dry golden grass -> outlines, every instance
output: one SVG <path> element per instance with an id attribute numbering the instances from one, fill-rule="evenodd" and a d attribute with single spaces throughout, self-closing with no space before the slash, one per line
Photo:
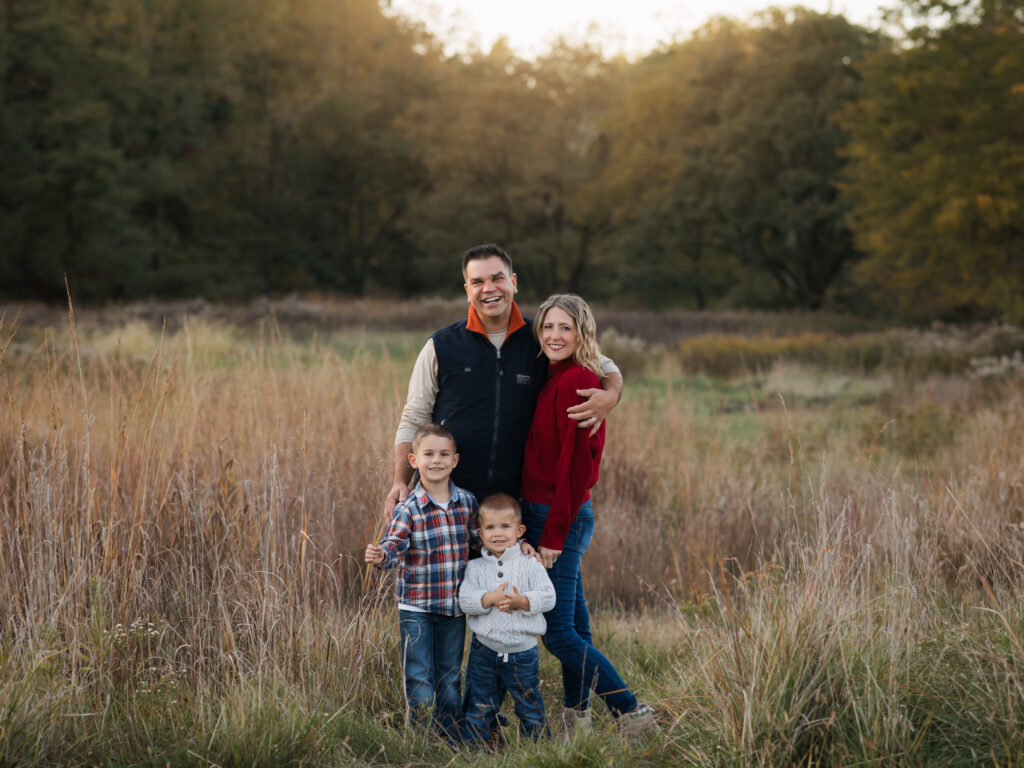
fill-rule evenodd
<path id="1" fill-rule="evenodd" d="M 271 320 L 253 328 L 187 319 L 163 334 L 139 320 L 116 326 L 85 323 L 15 332 L 10 322 L 0 327 L 0 591 L 7 609 L 0 634 L 0 762 L 94 760 L 98 751 L 137 753 L 156 744 L 185 763 L 193 759 L 173 749 L 191 729 L 204 735 L 203 761 L 275 765 L 289 743 L 296 764 L 329 753 L 340 763 L 371 753 L 367 737 L 408 760 L 444 764 L 445 756 L 397 729 L 403 710 L 387 586 L 366 570 L 358 555 L 380 528 L 393 432 L 420 335 L 358 331 L 291 337 Z M 1017 717 L 998 754 L 1020 743 L 1024 706 L 1013 665 L 1023 660 L 1019 587 L 1024 556 L 1024 388 L 954 377 L 916 380 L 862 376 L 854 383 L 814 384 L 821 372 L 797 366 L 722 385 L 683 375 L 677 358 L 666 352 L 629 380 L 626 397 L 611 419 L 601 482 L 594 495 L 599 529 L 584 569 L 593 602 L 629 612 L 600 631 L 665 714 L 670 762 L 775 765 L 809 757 L 826 762 L 829 748 L 874 740 L 876 756 L 931 744 L 926 715 L 951 718 L 953 680 L 974 672 L 978 685 L 960 694 L 974 704 L 1001 692 L 982 717 Z M 943 643 L 957 670 L 940 690 L 919 681 L 933 641 Z M 905 701 L 907 689 L 941 703 L 922 715 Z"/>

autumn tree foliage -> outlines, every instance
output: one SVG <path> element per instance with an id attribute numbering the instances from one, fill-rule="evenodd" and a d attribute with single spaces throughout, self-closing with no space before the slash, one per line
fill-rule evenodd
<path id="1" fill-rule="evenodd" d="M 1021 213 L 1024 190 L 1024 51 L 1020 0 L 916 1 L 902 10 L 906 30 L 870 31 L 837 16 L 798 8 L 768 10 L 748 20 L 713 19 L 693 34 L 634 61 L 608 57 L 588 44 L 555 43 L 545 54 L 526 60 L 500 41 L 491 50 L 452 55 L 419 25 L 388 13 L 377 0 L 179 0 L 169 4 L 121 0 L 5 0 L 0 12 L 0 298 L 60 300 L 68 282 L 76 298 L 92 301 L 201 295 L 220 300 L 294 291 L 401 296 L 458 292 L 457 254 L 473 243 L 497 240 L 514 253 L 525 299 L 570 289 L 595 300 L 646 306 L 831 308 L 917 316 L 1024 318 Z"/>
<path id="2" fill-rule="evenodd" d="M 689 288 L 697 308 L 739 283 L 735 298 L 812 309 L 820 307 L 848 264 L 858 257 L 845 221 L 846 206 L 839 193 L 838 180 L 843 161 L 836 151 L 845 144 L 845 134 L 830 118 L 843 104 L 856 97 L 859 84 L 855 69 L 874 37 L 842 18 L 798 9 L 791 12 L 772 11 L 753 27 L 717 19 L 682 44 L 642 63 L 618 117 L 622 215 L 635 221 L 626 245 L 644 250 L 644 264 L 652 277 L 678 281 Z"/>
<path id="3" fill-rule="evenodd" d="M 861 97 L 842 112 L 839 120 L 852 136 L 843 153 L 849 158 L 844 191 L 851 205 L 851 223 L 866 257 L 858 269 L 864 291 L 880 302 L 892 301 L 905 313 L 916 318 L 997 316 L 1024 321 L 1024 6 L 1017 0 L 921 4 L 908 8 L 908 20 L 918 22 L 903 39 L 864 63 Z"/>

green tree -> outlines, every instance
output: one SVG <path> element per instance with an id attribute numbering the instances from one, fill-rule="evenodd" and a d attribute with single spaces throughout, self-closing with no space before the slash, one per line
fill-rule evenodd
<path id="1" fill-rule="evenodd" d="M 545 294 L 560 290 L 599 296 L 611 293 L 600 276 L 619 223 L 614 219 L 615 197 L 609 182 L 613 139 L 607 128 L 608 116 L 622 94 L 624 62 L 602 58 L 596 50 L 585 46 L 573 47 L 561 42 L 536 61 L 534 68 L 535 90 L 541 98 L 541 119 L 534 129 L 533 158 L 523 158 L 532 170 L 530 207 L 520 245 L 529 256 L 526 265 L 532 284 Z"/>
<path id="2" fill-rule="evenodd" d="M 5 167 L 0 179 L 0 291 L 10 296 L 28 295 L 55 300 L 64 294 L 64 275 L 81 298 L 125 297 L 148 249 L 147 234 L 132 217 L 132 207 L 140 200 L 136 162 L 122 151 L 116 142 L 117 104 L 121 87 L 138 79 L 138 65 L 104 35 L 111 25 L 109 10 L 84 1 L 61 3 L 5 3 L 0 34 L 0 104 L 0 145 Z"/>
<path id="3" fill-rule="evenodd" d="M 414 98 L 427 98 L 440 66 L 440 53 L 424 31 L 385 16 L 376 0 L 299 0 L 285 5 L 274 0 L 178 0 L 173 3 L 137 3 L 126 0 L 21 1 L 11 0 L 3 5 L 0 51 L 3 90 L 0 134 L 6 171 L 0 179 L 0 291 L 12 296 L 60 297 L 66 272 L 77 297 L 102 299 L 157 294 L 240 297 L 268 291 L 323 289 L 361 294 L 372 284 L 412 286 L 411 274 L 396 265 L 416 253 L 403 221 L 411 195 L 423 182 L 422 167 L 412 157 L 410 131 L 401 118 Z"/>
<path id="4" fill-rule="evenodd" d="M 231 148 L 219 158 L 233 178 L 231 196 L 241 214 L 234 219 L 244 231 L 234 233 L 264 290 L 320 288 L 362 295 L 372 283 L 391 285 L 404 274 L 393 267 L 401 254 L 413 261 L 415 255 L 402 226 L 410 195 L 421 181 L 421 172 L 411 153 L 402 116 L 415 93 L 429 94 L 436 51 L 422 34 L 383 15 L 375 0 L 307 0 L 286 7 L 271 0 L 249 0 L 251 7 L 236 23 L 247 31 L 231 44 L 238 47 L 232 71 L 234 116 L 229 127 Z"/>
<path id="5" fill-rule="evenodd" d="M 490 53 L 448 60 L 438 92 L 431 98 L 417 99 L 408 117 L 414 129 L 418 158 L 426 168 L 431 183 L 413 200 L 413 226 L 426 257 L 427 272 L 438 275 L 437 287 L 448 286 L 454 266 L 454 256 L 473 243 L 495 241 L 510 249 L 521 269 L 517 240 L 525 229 L 525 213 L 532 203 L 530 165 L 539 162 L 531 137 L 541 118 L 540 100 L 531 84 L 533 77 L 532 68 L 499 43 Z"/>
<path id="6" fill-rule="evenodd" d="M 854 68 L 873 44 L 873 36 L 840 16 L 824 15 L 798 8 L 788 12 L 770 11 L 753 37 L 749 55 L 722 99 L 720 129 L 715 137 L 721 165 L 718 192 L 726 222 L 725 241 L 746 266 L 772 279 L 784 305 L 817 310 L 844 268 L 859 257 L 845 223 L 847 205 L 840 196 L 838 182 L 844 160 L 838 155 L 848 138 L 831 117 L 845 103 L 855 98 L 859 85 Z"/>
<path id="7" fill-rule="evenodd" d="M 609 156 L 608 138 L 601 124 L 614 99 L 620 62 L 607 62 L 593 50 L 559 44 L 536 62 L 521 61 L 500 42 L 489 53 L 451 62 L 435 101 L 421 101 L 412 114 L 419 127 L 417 141 L 430 182 L 415 202 L 415 227 L 428 258 L 426 263 L 435 274 L 450 275 L 453 256 L 476 242 L 497 241 L 510 248 L 527 294 L 537 296 L 556 290 L 585 290 L 612 228 L 611 201 L 603 179 Z"/>
<path id="8" fill-rule="evenodd" d="M 857 91 L 852 65 L 872 42 L 871 35 L 840 17 L 797 10 L 768 12 L 755 27 L 718 18 L 683 43 L 648 57 L 632 75 L 629 93 L 614 121 L 619 215 L 629 222 L 618 244 L 628 253 L 639 252 L 621 281 L 625 288 L 675 301 L 688 293 L 692 305 L 702 309 L 712 300 L 818 308 L 856 253 L 844 221 L 846 210 L 837 185 L 845 134 L 829 117 Z"/>
<path id="9" fill-rule="evenodd" d="M 615 217 L 623 222 L 617 244 L 621 256 L 618 283 L 624 292 L 655 304 L 676 304 L 682 301 L 701 309 L 725 293 L 737 274 L 737 261 L 723 245 L 724 220 L 720 188 L 721 156 L 715 139 L 721 127 L 721 96 L 730 86 L 747 54 L 749 31 L 730 20 L 718 19 L 706 25 L 683 43 L 648 57 L 633 68 L 624 100 L 608 124 L 614 139 L 615 157 L 609 179 L 615 199 Z"/>
<path id="10" fill-rule="evenodd" d="M 863 66 L 862 96 L 843 111 L 840 122 L 853 138 L 847 151 L 846 194 L 852 205 L 850 221 L 866 257 L 858 274 L 870 291 L 908 316 L 922 318 L 941 316 L 954 318 L 1000 315 L 1019 322 L 1024 319 L 1024 135 L 1024 6 L 1018 1 L 974 1 L 961 3 L 921 3 L 907 8 L 909 18 L 947 14 L 946 25 L 922 24 L 911 29 L 905 41 L 870 58 Z"/>

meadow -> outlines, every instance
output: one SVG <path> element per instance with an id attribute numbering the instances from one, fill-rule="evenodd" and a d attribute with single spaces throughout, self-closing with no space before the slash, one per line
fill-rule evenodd
<path id="1" fill-rule="evenodd" d="M 598 533 L 584 563 L 598 639 L 626 679 L 657 710 L 662 734 L 648 743 L 623 743 L 602 711 L 592 738 L 525 745 L 510 731 L 508 747 L 489 754 L 450 750 L 404 728 L 397 626 L 389 582 L 361 563 L 362 549 L 381 529 L 393 434 L 413 359 L 429 330 L 462 314 L 464 303 L 436 301 L 405 305 L 295 298 L 231 308 L 196 303 L 70 312 L 41 306 L 0 308 L 0 669 L 0 765 L 125 766 L 549 766 L 1022 765 L 1024 756 L 1024 331 L 1010 326 L 887 328 L 847 318 L 812 315 L 598 312 L 604 347 L 626 373 L 626 395 L 611 417 L 600 483 L 594 493 Z M 557 717 L 560 682 L 555 662 L 542 653 L 542 680 L 550 717 Z"/>

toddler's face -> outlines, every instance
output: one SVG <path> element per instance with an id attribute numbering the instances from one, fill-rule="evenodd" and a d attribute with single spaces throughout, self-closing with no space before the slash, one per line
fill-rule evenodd
<path id="1" fill-rule="evenodd" d="M 480 514 L 480 521 L 479 528 L 482 541 L 484 545 L 492 555 L 499 556 L 503 554 L 506 549 L 516 544 L 517 540 L 525 533 L 525 528 L 512 510 L 504 509 L 500 510 L 482 510 Z"/>

